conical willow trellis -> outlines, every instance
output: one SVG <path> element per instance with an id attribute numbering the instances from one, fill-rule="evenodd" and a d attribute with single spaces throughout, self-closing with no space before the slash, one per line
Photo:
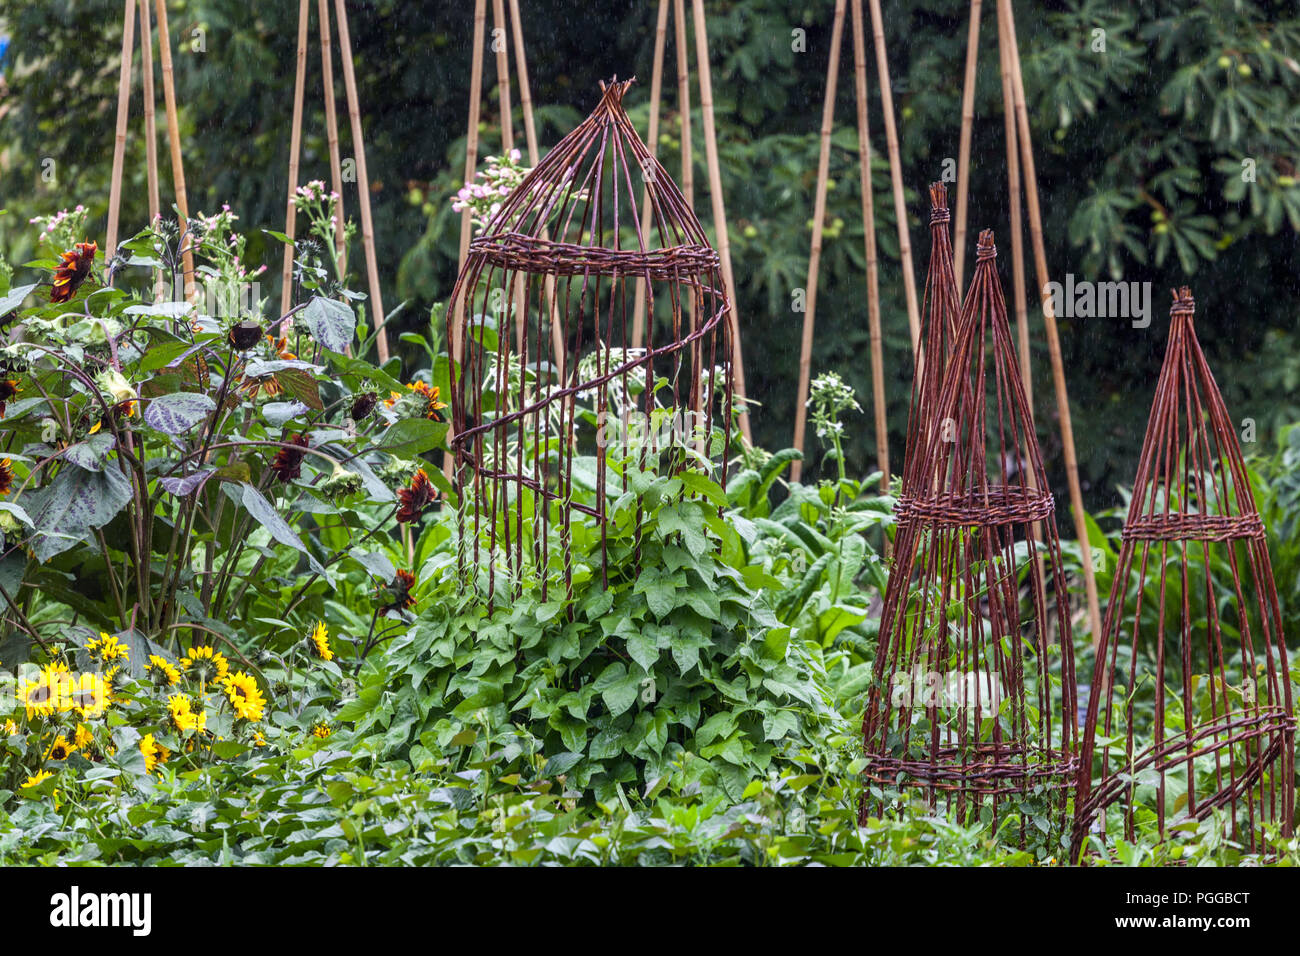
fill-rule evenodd
<path id="1" fill-rule="evenodd" d="M 574 510 L 595 518 L 600 526 L 599 562 L 608 570 L 611 503 L 633 488 L 633 470 L 672 471 L 725 458 L 732 414 L 728 303 L 717 254 L 673 181 L 641 142 L 621 104 L 632 81 L 608 83 L 594 112 L 551 151 L 508 197 L 471 247 L 447 307 L 449 339 L 456 357 L 450 382 L 455 483 L 461 500 L 461 577 L 491 600 L 503 577 L 514 594 L 526 575 L 537 575 L 544 593 L 558 581 L 571 597 L 574 574 Z M 633 348 L 630 333 L 638 288 L 651 316 L 644 347 Z M 567 360 L 560 370 L 552 360 L 552 326 L 558 324 Z M 641 184 L 650 196 L 650 219 L 638 215 Z"/>
<path id="2" fill-rule="evenodd" d="M 1139 829 L 1162 838 L 1179 821 L 1220 816 L 1225 834 L 1251 852 L 1265 849 L 1267 826 L 1289 837 L 1294 817 L 1294 715 L 1287 655 L 1265 535 L 1235 432 L 1193 328 L 1194 302 L 1186 286 L 1175 293 L 1168 344 L 1138 467 L 1095 668 L 1083 734 L 1073 850 L 1077 857 L 1091 831 L 1120 827 L 1131 841 Z"/>
<path id="3" fill-rule="evenodd" d="M 900 499 L 898 549 L 882 612 L 878 653 L 863 726 L 868 789 L 863 799 L 862 815 L 882 811 L 907 791 L 919 791 L 934 809 L 942 802 L 962 820 L 986 818 L 995 826 L 1013 804 L 1021 815 L 1021 839 L 1032 814 L 1054 831 L 1065 831 L 1065 794 L 1075 777 L 1076 698 L 1066 587 L 1053 515 L 1055 506 L 1047 485 L 1019 373 L 1002 291 L 997 278 L 992 232 L 981 233 L 972 286 L 962 306 L 956 341 L 931 420 L 933 424 L 912 494 Z"/>
<path id="4" fill-rule="evenodd" d="M 959 293 L 953 267 L 953 251 L 949 234 L 950 212 L 948 208 L 946 187 L 941 181 L 930 185 L 931 211 L 931 251 L 923 301 L 923 350 L 917 350 L 905 448 L 901 495 L 909 498 L 928 484 L 920 474 L 925 464 L 925 446 L 932 433 L 932 417 L 937 407 L 944 375 L 955 342 L 960 308 Z"/>

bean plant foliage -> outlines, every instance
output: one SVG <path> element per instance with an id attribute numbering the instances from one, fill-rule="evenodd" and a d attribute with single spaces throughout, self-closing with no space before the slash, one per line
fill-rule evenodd
<path id="1" fill-rule="evenodd" d="M 728 502 L 719 486 L 695 471 L 672 476 L 633 472 L 631 486 L 643 498 L 624 497 L 606 528 L 607 580 L 600 573 L 600 535 L 588 536 L 589 552 L 579 552 L 572 599 L 555 583 L 546 595 L 536 583 L 508 603 L 464 605 L 454 600 L 455 575 L 448 574 L 416 624 L 389 649 L 388 662 L 410 677 L 387 707 L 413 728 L 433 730 L 444 743 L 467 729 L 511 723 L 534 739 L 546 758 L 543 773 L 565 775 L 569 785 L 607 800 L 621 784 L 641 791 L 680 769 L 685 780 L 739 799 L 747 784 L 824 733 L 834 723 L 820 661 L 777 618 L 762 586 L 776 582 L 760 563 L 750 561 L 747 543 L 759 534 L 750 522 L 720 517 Z"/>

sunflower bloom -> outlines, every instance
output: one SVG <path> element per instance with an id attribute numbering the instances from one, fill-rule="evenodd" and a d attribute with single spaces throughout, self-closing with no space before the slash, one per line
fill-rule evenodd
<path id="1" fill-rule="evenodd" d="M 399 507 L 396 513 L 396 519 L 399 523 L 415 521 L 436 498 L 437 492 L 431 483 L 425 471 L 421 468 L 412 477 L 408 486 L 397 491 Z"/>
<path id="2" fill-rule="evenodd" d="M 60 254 L 60 263 L 55 272 L 50 301 L 56 304 L 69 301 L 88 276 L 97 252 L 97 242 L 83 242 L 75 245 L 73 249 Z"/>
<path id="3" fill-rule="evenodd" d="M 314 724 L 311 730 L 312 736 L 318 739 L 324 739 L 332 735 L 332 730 L 326 722 L 322 721 Z"/>
<path id="4" fill-rule="evenodd" d="M 65 761 L 74 752 L 75 748 L 63 735 L 58 735 L 50 746 L 45 756 L 44 760 Z"/>
<path id="5" fill-rule="evenodd" d="M 389 601 L 381 606 L 380 613 L 386 613 L 393 611 L 399 612 L 413 607 L 416 602 L 411 592 L 417 583 L 413 572 L 400 569 L 396 571 L 394 579 L 385 587 L 380 588 L 380 596 L 386 595 Z"/>
<path id="6" fill-rule="evenodd" d="M 0 736 L 6 737 L 18 734 L 18 727 L 14 720 L 10 719 L 6 719 L 0 727 Z"/>
<path id="7" fill-rule="evenodd" d="M 208 645 L 199 645 L 190 649 L 180 662 L 180 668 L 202 682 L 209 684 L 221 683 L 229 672 L 228 662 L 225 656 Z"/>
<path id="8" fill-rule="evenodd" d="M 79 723 L 74 735 L 73 745 L 76 750 L 86 751 L 90 747 L 93 742 L 93 732 L 83 723 Z"/>
<path id="9" fill-rule="evenodd" d="M 262 719 L 266 702 L 254 678 L 242 671 L 230 676 L 224 682 L 225 692 L 235 714 L 240 718 L 254 722 Z"/>
<path id="10" fill-rule="evenodd" d="M 155 741 L 153 733 L 149 733 L 143 736 L 140 741 L 140 748 L 145 760 L 147 773 L 152 773 L 158 765 L 165 764 L 170 752 L 160 744 Z"/>
<path id="11" fill-rule="evenodd" d="M 182 733 L 203 730 L 206 724 L 206 713 L 201 707 L 196 713 L 192 707 L 192 703 L 189 697 L 185 695 L 173 695 L 168 702 L 168 707 L 171 719 L 175 728 Z"/>
<path id="12" fill-rule="evenodd" d="M 76 710 L 83 719 L 91 719 L 101 716 L 106 710 L 112 699 L 112 680 L 119 668 L 115 666 L 105 677 L 94 673 L 84 673 L 68 678 L 65 694 L 61 695 L 59 709 Z M 67 706 L 63 706 L 65 699 Z"/>
<path id="13" fill-rule="evenodd" d="M 0 419 L 4 418 L 7 403 L 13 400 L 22 390 L 17 379 L 0 379 Z"/>
<path id="14" fill-rule="evenodd" d="M 323 660 L 329 661 L 335 657 L 328 638 L 328 630 L 324 622 L 318 622 L 310 634 L 309 641 L 316 655 Z"/>
<path id="15" fill-rule="evenodd" d="M 438 413 L 448 406 L 439 400 L 439 387 L 429 385 L 423 382 L 414 382 L 407 385 L 407 388 L 412 390 L 425 399 L 424 417 L 436 421 L 440 421 L 441 417 Z"/>
<path id="16" fill-rule="evenodd" d="M 151 680 L 158 687 L 178 685 L 180 679 L 180 674 L 176 667 L 164 658 L 157 655 L 150 655 L 149 659 L 144 668 L 145 676 Z"/>
<path id="17" fill-rule="evenodd" d="M 301 473 L 301 466 L 305 453 L 300 449 L 309 447 L 309 441 L 306 436 L 301 434 L 293 437 L 286 437 L 287 444 L 298 447 L 283 447 L 279 448 L 270 466 L 279 481 L 286 483 L 300 477 Z"/>
<path id="18" fill-rule="evenodd" d="M 54 714 L 56 705 L 55 699 L 58 685 L 49 681 L 46 673 L 42 672 L 35 680 L 24 678 L 19 681 L 17 692 L 19 702 L 25 709 L 28 721 L 37 716 L 47 717 Z"/>
<path id="19" fill-rule="evenodd" d="M 21 786 L 22 789 L 29 789 L 37 787 L 45 781 L 53 776 L 53 773 L 48 771 L 41 771 L 36 774 L 29 777 Z"/>
<path id="20" fill-rule="evenodd" d="M 11 491 L 15 477 L 12 468 L 11 458 L 0 459 L 0 496 L 6 495 Z"/>
<path id="21" fill-rule="evenodd" d="M 115 661 L 120 662 L 129 662 L 129 649 L 114 636 L 102 631 L 99 638 L 91 641 L 87 644 L 85 649 L 91 658 L 105 664 Z"/>

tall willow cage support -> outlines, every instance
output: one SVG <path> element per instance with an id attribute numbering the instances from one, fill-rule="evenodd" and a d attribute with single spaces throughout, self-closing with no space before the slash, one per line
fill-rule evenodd
<path id="1" fill-rule="evenodd" d="M 985 820 L 995 829 L 1009 812 L 1017 814 L 1022 844 L 1036 828 L 1063 836 L 1066 830 L 1066 794 L 1076 775 L 1077 708 L 1068 600 L 1050 493 L 1024 392 L 995 263 L 993 235 L 987 230 L 980 235 L 972 287 L 962 303 L 955 342 L 933 407 L 923 387 L 913 417 L 926 424 L 921 467 L 905 462 L 907 493 L 900 498 L 896 556 L 882 611 L 878 651 L 863 724 L 866 790 L 861 807 L 864 816 L 904 805 L 914 794 L 936 810 L 942 805 L 963 820 Z M 936 210 L 945 238 L 947 225 L 941 210 Z"/>
<path id="2" fill-rule="evenodd" d="M 453 356 L 451 383 L 453 476 L 460 501 L 461 581 L 491 602 L 503 589 L 513 596 L 528 578 L 572 596 L 575 542 L 574 511 L 590 516 L 598 528 L 600 573 L 607 574 L 611 547 L 630 547 L 636 561 L 636 520 L 627 528 L 611 529 L 612 504 L 637 487 L 635 471 L 669 473 L 689 467 L 711 470 L 722 480 L 732 419 L 728 301 L 717 254 L 674 182 L 638 137 L 621 104 L 632 81 L 605 83 L 598 107 L 523 179 L 472 242 L 446 311 Z M 648 316 L 643 347 L 633 347 L 631 328 L 638 290 Z M 651 199 L 648 219 L 639 214 L 642 185 Z"/>
<path id="3" fill-rule="evenodd" d="M 1250 852 L 1267 851 L 1268 829 L 1285 838 L 1293 832 L 1295 723 L 1287 650 L 1265 534 L 1234 428 L 1194 330 L 1194 299 L 1186 286 L 1174 293 L 1168 343 L 1137 470 L 1094 671 L 1083 733 L 1072 851 L 1077 858 L 1091 833 L 1120 830 L 1131 841 L 1142 827 L 1163 840 L 1173 826 L 1218 816 L 1224 835 Z"/>

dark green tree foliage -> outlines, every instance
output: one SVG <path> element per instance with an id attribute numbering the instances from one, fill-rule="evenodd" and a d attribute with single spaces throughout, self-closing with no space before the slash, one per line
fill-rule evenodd
<path id="1" fill-rule="evenodd" d="M 1300 223 L 1296 105 L 1300 91 L 1300 16 L 1290 2 L 1153 2 L 1136 6 L 1079 0 L 1017 6 L 1019 35 L 1034 135 L 1048 259 L 1053 279 L 1152 281 L 1152 325 L 1142 330 L 1126 319 L 1061 318 L 1082 472 L 1094 507 L 1115 502 L 1111 488 L 1131 474 L 1142 427 L 1132 411 L 1146 403 L 1164 342 L 1165 289 L 1189 276 L 1206 311 L 1229 319 L 1202 332 L 1230 408 L 1257 423 L 1261 442 L 1295 414 L 1294 242 Z M 708 4 L 716 109 L 751 394 L 764 405 L 754 417 L 757 441 L 774 448 L 790 440 L 800 314 L 791 310 L 792 291 L 805 285 L 820 108 L 832 7 L 831 1 L 721 0 Z M 423 314 L 453 283 L 459 224 L 448 203 L 461 178 L 472 27 L 470 10 L 438 3 L 379 0 L 352 8 L 351 23 L 386 298 L 409 303 L 397 326 L 423 327 Z M 11 36 L 2 102 L 0 251 L 18 263 L 33 253 L 20 221 L 81 202 L 103 217 L 111 162 L 121 7 L 106 0 L 11 0 L 0 15 L 0 32 Z M 228 201 L 249 227 L 282 228 L 295 36 L 295 5 L 249 6 L 234 0 L 190 0 L 170 7 L 191 209 L 211 211 Z M 917 268 L 926 254 L 919 187 L 944 173 L 944 160 L 956 156 L 968 4 L 959 0 L 893 0 L 884 7 Z M 554 144 L 593 102 L 599 78 L 636 73 L 644 82 L 632 118 L 645 128 L 655 5 L 622 3 L 593 8 L 561 0 L 536 0 L 523 13 L 542 147 Z M 870 394 L 849 41 L 845 37 L 814 366 L 838 369 L 862 396 Z M 873 56 L 869 70 L 890 424 L 900 453 L 911 368 Z M 995 33 L 986 3 L 973 150 L 970 223 L 1007 235 L 1005 163 Z M 318 46 L 313 23 L 302 177 L 328 179 Z M 1039 417 L 1052 483 L 1063 486 L 1041 327 L 1031 301 Z M 127 160 L 124 234 L 146 219 L 140 94 L 136 91 Z M 671 81 L 666 84 L 661 156 L 676 176 L 680 128 Z M 698 102 L 695 95 L 696 205 L 710 222 Z M 864 430 L 847 449 L 853 470 L 868 471 L 875 455 Z M 482 156 L 500 150 L 491 92 L 485 98 Z M 274 283 L 279 246 L 270 240 L 248 257 L 272 262 L 268 283 Z M 805 30 L 806 53 L 792 49 L 795 29 Z M 355 215 L 356 185 L 348 183 L 344 200 Z M 353 154 L 345 121 L 342 154 Z M 485 90 L 496 85 L 489 57 Z"/>

